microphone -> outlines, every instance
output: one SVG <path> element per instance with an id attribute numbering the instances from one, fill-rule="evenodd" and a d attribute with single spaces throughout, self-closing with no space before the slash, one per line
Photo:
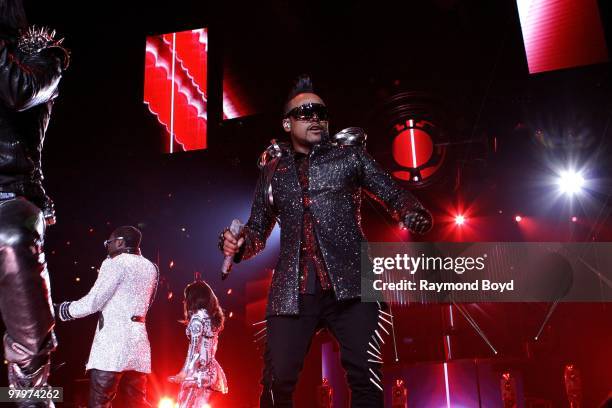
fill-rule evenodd
<path id="1" fill-rule="evenodd" d="M 222 266 L 221 271 L 221 279 L 224 280 L 227 278 L 230 272 L 233 265 L 233 256 L 225 256 Z M 239 219 L 234 219 L 231 224 L 229 230 L 237 239 L 242 232 L 244 225 Z"/>

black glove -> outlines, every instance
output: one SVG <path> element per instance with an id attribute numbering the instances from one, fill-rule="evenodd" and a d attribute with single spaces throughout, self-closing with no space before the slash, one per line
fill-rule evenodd
<path id="1" fill-rule="evenodd" d="M 55 313 L 56 320 L 65 321 L 75 320 L 74 319 L 74 318 L 69 312 L 69 307 L 71 302 L 63 302 L 60 304 L 53 303 L 53 306 Z"/>
<path id="2" fill-rule="evenodd" d="M 411 232 L 419 234 L 424 234 L 428 232 L 432 229 L 433 225 L 433 218 L 430 212 L 423 208 L 418 208 L 406 214 L 402 223 L 404 227 L 410 230 Z"/>

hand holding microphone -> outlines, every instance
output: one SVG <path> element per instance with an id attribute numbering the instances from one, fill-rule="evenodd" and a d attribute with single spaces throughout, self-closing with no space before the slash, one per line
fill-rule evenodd
<path id="1" fill-rule="evenodd" d="M 237 253 L 244 242 L 244 238 L 240 236 L 244 225 L 239 219 L 234 219 L 231 224 L 231 226 L 223 231 L 220 237 L 219 243 L 219 247 L 223 252 L 225 256 L 222 267 L 222 280 L 226 279 L 231 270 L 234 255 Z"/>

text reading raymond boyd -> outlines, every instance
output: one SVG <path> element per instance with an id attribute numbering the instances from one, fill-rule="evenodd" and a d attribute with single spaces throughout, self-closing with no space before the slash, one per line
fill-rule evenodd
<path id="1" fill-rule="evenodd" d="M 419 291 L 434 292 L 463 291 L 489 291 L 502 293 L 514 290 L 514 280 L 498 281 L 487 279 L 476 279 L 472 280 L 466 279 L 459 282 L 452 278 L 471 271 L 480 272 L 486 268 L 487 254 L 479 256 L 427 256 L 423 254 L 419 256 L 411 256 L 407 254 L 397 254 L 391 257 L 376 257 L 372 259 L 373 266 L 372 272 L 380 277 L 372 282 L 374 291 Z M 436 281 L 421 278 L 414 279 L 418 272 L 437 275 Z M 402 279 L 407 273 L 412 279 Z M 451 279 L 439 279 L 445 275 Z"/>
<path id="2" fill-rule="evenodd" d="M 361 300 L 367 302 L 428 303 L 523 302 L 612 302 L 612 285 L 605 284 L 612 281 L 612 242 L 561 243 L 556 242 L 363 242 L 361 249 L 360 259 L 361 279 Z"/>
<path id="3" fill-rule="evenodd" d="M 405 279 L 398 282 L 386 282 L 379 279 L 373 281 L 373 288 L 378 291 L 432 291 L 440 293 L 450 291 L 495 291 L 501 293 L 514 290 L 514 280 L 503 282 L 493 282 L 489 280 L 478 280 L 471 282 L 431 282 L 422 278 L 417 282 L 406 280 Z"/>

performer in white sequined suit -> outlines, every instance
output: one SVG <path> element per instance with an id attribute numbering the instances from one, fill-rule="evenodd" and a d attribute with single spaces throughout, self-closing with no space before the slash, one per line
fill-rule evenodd
<path id="1" fill-rule="evenodd" d="M 186 333 L 190 341 L 186 360 L 179 374 L 170 377 L 169 381 L 182 384 L 179 395 L 179 408 L 197 408 L 205 406 L 209 401 L 212 393 L 216 391 L 224 394 L 228 392 L 227 381 L 223 370 L 215 358 L 218 342 L 218 336 L 223 327 L 224 317 L 217 298 L 209 285 L 202 281 L 195 281 L 186 287 L 184 293 L 184 312 L 187 325 Z"/>
<path id="2" fill-rule="evenodd" d="M 116 229 L 105 243 L 109 257 L 103 262 L 94 286 L 86 296 L 74 302 L 65 302 L 60 305 L 57 315 L 63 321 L 84 317 L 97 312 L 101 312 L 86 370 L 90 372 L 90 383 L 89 408 L 110 407 L 119 389 L 127 406 L 131 408 L 150 407 L 146 399 L 146 388 L 147 374 L 151 372 L 151 352 L 145 324 L 146 315 L 155 293 L 158 277 L 157 266 L 140 255 L 141 232 L 132 226 L 124 226 Z"/>

